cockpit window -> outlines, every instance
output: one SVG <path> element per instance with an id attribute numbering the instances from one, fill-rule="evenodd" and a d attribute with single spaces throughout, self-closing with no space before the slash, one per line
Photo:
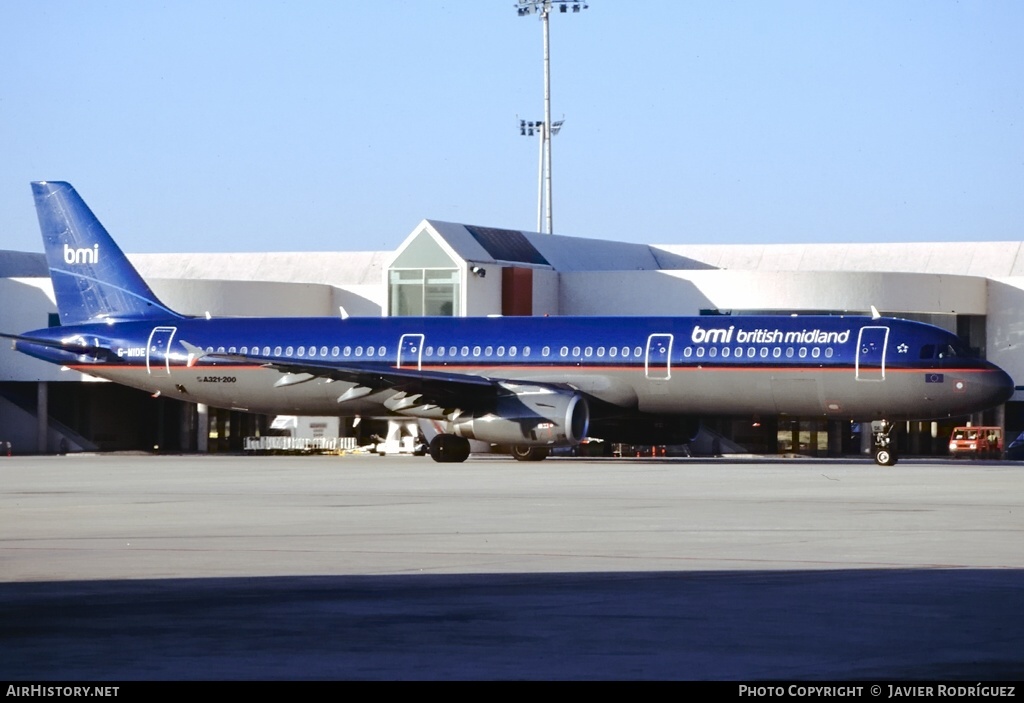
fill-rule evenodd
<path id="1" fill-rule="evenodd" d="M 967 357 L 971 356 L 967 349 L 958 342 L 956 342 L 939 349 L 938 358 L 946 358 Z"/>
<path id="2" fill-rule="evenodd" d="M 932 359 L 970 358 L 972 355 L 966 347 L 962 345 L 959 341 L 942 344 L 924 344 L 920 349 L 919 358 L 923 360 Z"/>

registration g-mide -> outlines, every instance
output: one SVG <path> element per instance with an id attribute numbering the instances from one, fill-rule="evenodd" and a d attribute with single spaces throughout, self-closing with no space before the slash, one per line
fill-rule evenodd
<path id="1" fill-rule="evenodd" d="M 706 316 L 706 323 L 696 326 L 682 351 L 696 358 L 731 344 L 777 344 L 778 354 L 845 343 L 840 332 L 809 328 L 798 331 L 731 324 L 734 315 L 883 315 L 927 322 L 956 334 L 967 347 L 1001 367 L 1016 379 L 1024 378 L 1024 245 L 1018 242 L 885 243 L 728 245 L 667 243 L 640 244 L 423 219 L 395 251 L 131 254 L 129 242 L 120 242 L 138 271 L 167 306 L 191 315 L 232 316 L 366 316 Z M 181 398 L 161 397 L 58 368 L 16 352 L 4 343 L 0 349 L 0 449 L 18 454 L 115 450 L 225 451 L 242 450 L 244 438 L 267 433 L 274 418 L 234 410 L 202 407 Z M 692 448 L 774 455 L 860 456 L 870 449 L 870 428 L 824 416 L 701 417 L 703 430 Z M 49 272 L 40 252 L 0 251 L 0 332 L 16 333 L 58 323 Z M 975 416 L 905 423 L 895 438 L 902 456 L 945 456 L 952 427 L 968 424 L 1002 427 L 1008 440 L 1024 429 L 1024 394 L 1019 389 L 1007 403 Z M 342 417 L 329 426 L 343 437 L 372 432 L 374 424 Z M 98 251 L 65 252 L 65 257 L 96 260 Z M 93 202 L 100 218 L 118 204 Z"/>

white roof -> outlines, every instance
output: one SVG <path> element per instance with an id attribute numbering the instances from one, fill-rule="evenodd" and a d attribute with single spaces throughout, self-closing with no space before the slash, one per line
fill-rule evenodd
<path id="1" fill-rule="evenodd" d="M 0 278 L 19 278 L 48 277 L 48 271 L 45 256 L 41 253 L 23 252 L 0 250 Z"/>
<path id="2" fill-rule="evenodd" d="M 529 243 L 554 270 L 567 272 L 580 271 L 686 269 L 706 269 L 708 265 L 693 261 L 672 252 L 642 244 L 564 236 L 477 226 L 433 220 L 423 221 L 436 231 L 459 257 L 468 262 L 479 263 L 529 263 L 515 258 L 516 246 L 509 246 L 504 254 L 498 250 L 502 247 L 493 247 L 490 251 L 474 235 L 472 230 L 484 230 L 507 233 L 511 238 L 520 238 Z"/>
<path id="3" fill-rule="evenodd" d="M 1002 241 L 992 242 L 853 243 L 833 244 L 741 244 L 725 245 L 703 244 L 679 244 L 657 245 L 659 249 L 722 269 L 768 271 L 808 271 L 901 272 L 968 275 L 992 278 L 1024 275 L 1024 246 L 1021 242 Z"/>
<path id="4" fill-rule="evenodd" d="M 382 279 L 384 262 L 390 257 L 390 252 L 265 252 L 257 253 L 128 254 L 128 258 L 136 266 L 143 278 L 235 280 L 252 281 L 281 281 L 338 285 L 379 285 Z"/>
<path id="5" fill-rule="evenodd" d="M 966 275 L 994 278 L 1024 276 L 1024 241 L 964 242 L 793 244 L 673 244 L 647 245 L 525 232 L 519 232 L 555 270 L 568 272 L 626 270 L 681 270 L 714 269 L 762 271 L 808 271 L 897 272 Z M 253 253 L 172 253 L 127 255 L 144 278 L 238 280 L 269 280 L 340 285 L 379 285 L 392 252 L 257 252 Z M 464 260 L 479 263 L 499 262 L 473 236 L 464 224 L 426 220 Z M 46 277 L 48 273 L 43 254 L 0 250 L 0 277 Z"/>

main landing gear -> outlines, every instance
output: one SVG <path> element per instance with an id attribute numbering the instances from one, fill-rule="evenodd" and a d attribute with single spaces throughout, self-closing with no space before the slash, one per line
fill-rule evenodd
<path id="1" fill-rule="evenodd" d="M 468 439 L 451 434 L 437 434 L 429 443 L 429 453 L 434 462 L 445 463 L 460 463 L 465 461 L 470 453 L 470 444 Z"/>
<path id="2" fill-rule="evenodd" d="M 434 462 L 445 463 L 460 463 L 466 461 L 470 453 L 470 444 L 468 439 L 451 434 L 438 434 L 429 442 L 429 453 Z M 548 447 L 543 447 L 516 445 L 511 448 L 511 455 L 518 461 L 536 462 L 544 459 L 549 455 L 550 451 Z"/>
<path id="3" fill-rule="evenodd" d="M 546 447 L 527 446 L 521 445 L 514 445 L 511 450 L 511 454 L 517 461 L 540 461 L 546 458 L 550 450 Z"/>
<path id="4" fill-rule="evenodd" d="M 898 457 L 894 442 L 895 437 L 894 430 L 894 425 L 885 420 L 872 423 L 873 447 L 874 458 L 876 463 L 881 466 L 892 466 L 897 463 Z"/>

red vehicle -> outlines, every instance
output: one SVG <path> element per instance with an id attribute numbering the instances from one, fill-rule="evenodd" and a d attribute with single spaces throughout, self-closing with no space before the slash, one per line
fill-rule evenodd
<path id="1" fill-rule="evenodd" d="M 977 426 L 955 427 L 950 439 L 949 446 L 950 455 L 956 458 L 964 457 L 971 458 L 1000 458 L 1002 454 L 1002 428 L 998 427 Z"/>

